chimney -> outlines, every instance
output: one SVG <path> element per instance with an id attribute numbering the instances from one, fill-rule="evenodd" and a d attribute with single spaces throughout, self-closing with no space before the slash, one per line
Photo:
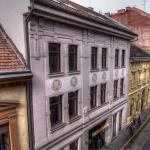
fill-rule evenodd
<path id="1" fill-rule="evenodd" d="M 111 16 L 110 12 L 104 14 L 107 16 Z"/>
<path id="2" fill-rule="evenodd" d="M 126 10 L 124 9 L 120 9 L 122 10 L 118 10 L 118 12 L 119 14 L 124 13 L 125 13 Z"/>
<path id="3" fill-rule="evenodd" d="M 88 9 L 93 10 L 95 9 L 92 7 L 88 7 Z"/>

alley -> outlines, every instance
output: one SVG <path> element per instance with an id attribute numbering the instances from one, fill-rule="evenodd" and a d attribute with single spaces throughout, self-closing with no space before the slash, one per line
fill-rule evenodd
<path id="1" fill-rule="evenodd" d="M 150 150 L 150 120 L 148 123 L 141 132 L 135 140 L 130 146 L 127 150 Z"/>

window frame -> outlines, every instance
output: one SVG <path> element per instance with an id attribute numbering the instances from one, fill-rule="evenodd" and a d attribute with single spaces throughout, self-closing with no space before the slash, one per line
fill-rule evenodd
<path id="1" fill-rule="evenodd" d="M 99 70 L 98 69 L 98 48 L 99 47 L 93 46 L 91 48 L 91 71 Z M 95 51 L 94 53 L 92 52 Z M 97 59 L 94 59 L 95 58 Z"/>
<path id="2" fill-rule="evenodd" d="M 68 47 L 68 69 L 69 73 L 76 72 L 78 72 L 78 45 L 74 44 L 69 44 Z M 74 55 L 71 57 L 74 57 L 74 61 L 70 59 L 70 55 Z M 71 66 L 69 65 L 73 64 L 73 68 L 71 68 Z M 73 49 L 69 49 L 72 47 L 75 47 Z M 74 50 L 74 52 L 71 52 L 71 50 Z M 72 61 L 73 61 L 73 63 L 69 62 Z"/>
<path id="3" fill-rule="evenodd" d="M 126 65 L 126 50 L 123 49 L 122 52 L 121 65 L 123 67 L 127 66 Z"/>
<path id="4" fill-rule="evenodd" d="M 102 93 L 100 94 L 100 102 L 101 102 L 101 105 L 105 104 L 106 103 L 106 90 L 107 90 L 107 84 L 106 83 L 103 83 L 100 85 L 100 92 Z M 103 91 L 102 90 L 104 90 L 104 98 L 102 98 L 103 95 L 102 95 Z M 105 86 L 103 87 L 103 86 Z M 104 88 L 104 89 L 103 89 Z"/>
<path id="5" fill-rule="evenodd" d="M 61 66 L 61 62 L 62 64 L 61 60 L 62 62 L 61 57 L 61 43 L 53 42 L 48 42 L 48 52 L 49 56 L 48 54 L 49 60 L 48 59 L 49 69 L 49 74 L 57 74 L 61 73 L 61 69 L 62 71 Z M 54 65 L 58 67 L 51 67 L 52 64 L 51 63 L 52 60 L 55 59 L 54 63 L 55 61 L 56 63 L 56 58 L 51 59 L 53 58 L 51 58 L 52 56 L 50 52 L 50 46 L 51 43 L 52 45 L 55 44 L 59 47 L 55 48 L 59 51 L 58 53 L 57 51 L 57 55 L 59 55 L 58 58 L 59 56 L 58 60 L 59 60 L 58 62 L 59 64 Z M 56 54 L 56 52 L 54 53 L 54 51 L 55 50 L 51 51 L 51 53 L 52 51 L 54 55 L 55 54 Z M 54 69 L 54 70 L 51 68 L 57 68 L 57 70 Z"/>
<path id="6" fill-rule="evenodd" d="M 63 95 L 58 95 L 60 96 L 54 96 L 49 98 L 49 104 L 50 114 L 50 118 L 51 128 L 53 128 L 62 123 L 63 123 L 63 107 L 62 109 L 63 104 L 62 103 Z M 57 113 L 59 120 L 54 122 L 53 123 L 52 118 L 52 107 L 54 110 L 54 106 L 58 108 L 57 109 L 61 108 L 59 109 L 61 110 L 57 110 L 59 112 L 57 112 L 58 114 Z M 57 100 L 58 102 L 56 102 L 52 104 L 51 105 L 52 99 L 54 99 L 57 98 L 59 99 Z M 54 113 L 54 115 L 53 116 L 56 117 L 56 113 Z M 56 109 L 53 111 L 55 112 L 56 111 Z"/>
<path id="7" fill-rule="evenodd" d="M 121 78 L 120 81 L 120 96 L 123 96 L 124 94 L 124 78 Z"/>
<path id="8" fill-rule="evenodd" d="M 108 54 L 108 48 L 104 47 L 102 48 L 102 52 L 101 52 L 101 68 L 103 70 L 107 69 L 107 54 Z M 105 53 L 103 53 L 105 51 Z M 105 58 L 104 60 L 103 58 Z M 105 55 L 104 54 L 105 54 Z M 105 57 L 104 57 L 105 56 Z M 105 60 L 105 61 L 104 61 Z M 105 64 L 105 65 L 104 65 Z"/>
<path id="9" fill-rule="evenodd" d="M 68 110 L 69 120 L 71 120 L 79 115 L 79 108 L 78 104 L 79 100 L 79 91 L 78 90 L 74 92 L 70 92 L 68 93 Z M 71 109 L 70 108 L 70 104 L 72 103 L 69 103 L 70 102 L 74 103 L 75 105 L 74 104 L 75 108 Z M 70 113 L 70 109 L 71 110 L 74 110 L 73 114 L 74 113 L 71 117 Z M 73 94 L 75 95 L 69 98 L 69 94 Z"/>
<path id="10" fill-rule="evenodd" d="M 92 109 L 97 107 L 97 85 L 95 86 L 91 86 L 90 89 L 90 105 L 91 109 Z M 92 98 L 93 95 L 94 96 L 95 106 L 91 107 L 93 106 L 91 105 L 93 101 Z M 92 89 L 93 87 L 93 91 Z M 92 96 L 91 96 L 91 95 L 92 95 Z"/>
<path id="11" fill-rule="evenodd" d="M 115 68 L 118 68 L 119 66 L 119 56 L 120 50 L 119 49 L 115 49 Z"/>
<path id="12" fill-rule="evenodd" d="M 114 99 L 117 99 L 118 97 L 118 81 L 120 80 L 114 80 L 114 90 L 113 95 Z M 116 85 L 116 86 L 115 87 L 115 85 Z"/>

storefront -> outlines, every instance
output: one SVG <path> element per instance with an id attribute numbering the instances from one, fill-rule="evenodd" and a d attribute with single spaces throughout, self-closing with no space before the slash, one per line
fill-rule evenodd
<path id="1" fill-rule="evenodd" d="M 107 127 L 106 121 L 106 120 L 104 121 L 90 130 L 89 133 L 89 150 L 100 150 L 105 144 L 105 132 L 108 126 Z"/>

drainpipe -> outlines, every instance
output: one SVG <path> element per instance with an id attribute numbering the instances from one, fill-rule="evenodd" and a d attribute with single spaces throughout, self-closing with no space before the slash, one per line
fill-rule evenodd
<path id="1" fill-rule="evenodd" d="M 26 87 L 27 105 L 27 109 L 28 121 L 28 125 L 29 141 L 29 146 L 30 150 L 35 150 L 34 145 L 35 147 L 34 131 L 34 125 L 33 108 L 32 91 L 32 80 L 30 81 L 28 81 Z M 28 29 L 29 25 L 30 19 L 32 15 L 32 13 L 34 9 L 34 0 L 30 0 L 31 9 L 30 13 L 26 16 L 24 18 L 25 34 L 26 50 L 27 67 L 30 71 L 31 70 L 30 59 L 30 52 L 29 35 L 29 27 Z"/>

